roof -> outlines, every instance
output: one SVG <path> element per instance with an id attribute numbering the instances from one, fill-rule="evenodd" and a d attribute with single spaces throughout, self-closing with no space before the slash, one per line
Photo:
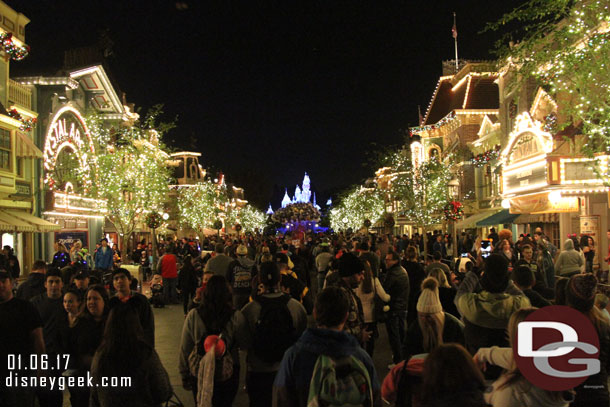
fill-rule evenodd
<path id="1" fill-rule="evenodd" d="M 465 76 L 456 83 L 454 77 L 442 77 L 433 96 L 430 106 L 425 116 L 424 125 L 433 125 L 454 110 L 461 109 L 499 109 L 499 91 L 498 86 L 495 82 L 498 76 L 488 74 L 484 75 L 473 73 Z"/>

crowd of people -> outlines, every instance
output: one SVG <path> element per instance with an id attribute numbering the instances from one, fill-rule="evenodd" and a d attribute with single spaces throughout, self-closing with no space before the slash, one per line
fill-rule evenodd
<path id="1" fill-rule="evenodd" d="M 160 241 L 156 255 L 145 242 L 138 243 L 134 250 L 121 257 L 103 238 L 92 255 L 76 244 L 68 250 L 60 243 L 50 263 L 36 260 L 27 279 L 18 284 L 8 260 L 0 272 L 0 347 L 3 375 L 88 378 L 99 384 L 105 377 L 130 377 L 129 387 L 69 386 L 72 406 L 152 406 L 167 402 L 173 393 L 168 374 L 155 349 L 154 305 L 182 304 L 184 319 L 178 355 L 183 387 L 191 392 L 197 406 L 231 406 L 239 389 L 240 371 L 246 371 L 246 388 L 250 406 L 361 405 L 381 406 L 382 399 L 400 406 L 608 406 L 608 370 L 610 362 L 610 318 L 605 291 L 588 259 L 596 250 L 591 237 L 566 239 L 563 251 L 555 248 L 541 230 L 513 241 L 511 230 L 492 231 L 486 240 L 463 234 L 457 242 L 458 258 L 452 258 L 451 238 L 441 233 L 409 236 L 294 233 L 287 236 L 214 236 L 201 241 L 190 239 Z M 538 388 L 522 377 L 511 351 L 517 325 L 536 309 L 552 304 L 570 306 L 592 322 L 599 335 L 601 371 L 573 389 L 556 393 Z M 0 406 L 32 406 L 36 398 L 40 406 L 62 406 L 64 393 L 61 389 L 36 386 L 13 387 L 0 382 Z M 7 355 L 22 355 L 24 360 L 33 360 L 30 355 L 47 355 L 50 361 L 69 354 L 66 367 L 41 371 L 40 366 L 10 365 Z M 385 326 L 392 355 L 387 376 L 376 371 L 373 358 L 381 327 Z M 138 292 L 138 278 L 151 285 L 152 299 Z M 140 276 L 134 276 L 120 264 L 141 265 Z M 240 352 L 246 352 L 246 366 L 240 366 Z"/>

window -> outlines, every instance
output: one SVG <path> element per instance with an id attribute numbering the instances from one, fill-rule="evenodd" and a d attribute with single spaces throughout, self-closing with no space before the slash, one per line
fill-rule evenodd
<path id="1" fill-rule="evenodd" d="M 7 170 L 11 170 L 11 138 L 10 131 L 4 129 L 0 129 L 0 169 Z"/>

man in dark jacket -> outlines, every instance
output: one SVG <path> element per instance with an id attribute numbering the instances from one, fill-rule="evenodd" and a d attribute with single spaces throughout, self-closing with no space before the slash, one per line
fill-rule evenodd
<path id="1" fill-rule="evenodd" d="M 365 329 L 364 316 L 363 309 L 361 301 L 353 290 L 358 287 L 364 278 L 364 267 L 360 259 L 352 253 L 344 253 L 338 261 L 338 271 L 329 274 L 326 281 L 327 286 L 336 286 L 344 289 L 350 300 L 350 309 L 349 316 L 344 325 L 344 331 L 352 334 L 359 341 L 362 346 L 370 339 L 371 332 Z"/>
<path id="2" fill-rule="evenodd" d="M 317 328 L 307 329 L 300 338 L 285 354 L 274 382 L 273 401 L 273 406 L 292 407 L 303 406 L 307 404 L 311 380 L 317 360 L 320 355 L 325 355 L 335 358 L 342 358 L 353 356 L 364 365 L 370 377 L 373 396 L 373 405 L 381 406 L 380 389 L 377 375 L 372 359 L 359 345 L 357 340 L 346 332 L 343 326 L 349 317 L 350 301 L 346 291 L 338 287 L 327 287 L 317 298 L 314 312 Z"/>
<path id="3" fill-rule="evenodd" d="M 385 260 L 387 272 L 383 285 L 384 290 L 391 296 L 390 305 L 390 309 L 387 316 L 386 325 L 389 340 L 393 355 L 393 363 L 396 364 L 402 361 L 402 350 L 405 338 L 406 330 L 406 321 L 409 299 L 410 286 L 409 277 L 406 271 L 400 264 L 399 254 L 392 250 L 387 253 Z"/>
<path id="4" fill-rule="evenodd" d="M 16 297 L 25 300 L 29 300 L 38 295 L 42 294 L 46 291 L 45 286 L 46 263 L 41 260 L 36 260 L 33 265 L 27 280 L 19 285 L 17 290 Z"/>
<path id="5" fill-rule="evenodd" d="M 59 269 L 54 268 L 47 272 L 45 284 L 46 292 L 30 299 L 32 303 L 37 310 L 42 320 L 43 326 L 43 334 L 46 352 L 48 355 L 49 360 L 54 360 L 63 351 L 60 341 L 60 328 L 64 322 L 66 314 L 63 305 L 63 297 L 62 293 L 63 283 Z M 54 389 L 48 387 L 37 389 L 37 394 L 40 406 L 61 407 L 63 402 L 63 392 L 56 388 Z M 47 375 L 57 378 L 61 372 L 58 371 L 47 371 Z"/>
<path id="6" fill-rule="evenodd" d="M 515 268 L 512 273 L 512 280 L 516 287 L 521 290 L 528 299 L 533 307 L 541 308 L 545 306 L 553 305 L 537 292 L 532 289 L 536 281 L 534 274 L 528 266 L 523 265 Z"/>
<path id="7" fill-rule="evenodd" d="M 112 276 L 113 285 L 116 291 L 116 295 L 110 299 L 109 304 L 110 309 L 120 303 L 126 303 L 132 306 L 135 310 L 139 318 L 144 334 L 144 339 L 148 344 L 154 348 L 154 335 L 155 329 L 153 312 L 147 298 L 143 295 L 130 289 L 131 282 L 132 278 L 130 272 L 126 269 L 120 268 L 113 271 Z"/>

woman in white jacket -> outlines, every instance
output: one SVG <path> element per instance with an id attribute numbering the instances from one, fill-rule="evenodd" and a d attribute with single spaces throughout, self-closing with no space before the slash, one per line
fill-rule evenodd
<path id="1" fill-rule="evenodd" d="M 366 330 L 372 332 L 370 339 L 366 344 L 365 349 L 372 358 L 375 340 L 378 336 L 377 323 L 375 315 L 378 310 L 375 310 L 375 294 L 385 303 L 390 302 L 390 295 L 386 293 L 378 278 L 373 275 L 370 265 L 367 261 L 363 261 L 365 271 L 363 280 L 358 287 L 354 290 L 356 295 L 360 298 L 362 305 Z"/>
<path id="2" fill-rule="evenodd" d="M 484 370 L 487 364 L 499 366 L 505 369 L 502 375 L 494 382 L 492 387 L 485 394 L 485 401 L 495 407 L 536 407 L 540 406 L 551 407 L 567 407 L 574 398 L 573 392 L 569 391 L 559 392 L 547 391 L 535 386 L 522 376 L 513 357 L 513 342 L 516 336 L 518 324 L 537 309 L 535 308 L 524 308 L 514 312 L 509 320 L 508 331 L 510 348 L 493 347 L 489 348 L 480 348 L 473 360 Z"/>

